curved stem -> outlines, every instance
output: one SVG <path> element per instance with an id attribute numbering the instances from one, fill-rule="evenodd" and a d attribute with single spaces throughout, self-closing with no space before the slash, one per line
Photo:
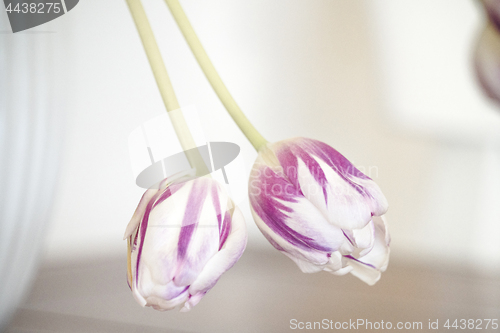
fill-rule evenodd
<path id="1" fill-rule="evenodd" d="M 203 159 L 196 146 L 195 142 L 188 127 L 180 108 L 172 86 L 165 66 L 159 49 L 145 12 L 140 0 L 127 0 L 128 6 L 133 18 L 149 62 L 166 109 L 182 148 L 191 166 L 196 168 L 197 175 L 205 175 L 209 173 L 209 169 L 205 164 Z"/>
<path id="2" fill-rule="evenodd" d="M 181 112 L 170 112 L 180 108 L 159 49 L 145 12 L 140 0 L 127 0 L 128 5 L 136 26 L 153 73 L 162 98 L 182 147 L 184 151 L 196 147 L 195 143 L 184 118 Z"/>
<path id="3" fill-rule="evenodd" d="M 197 61 L 211 85 L 229 114 L 241 130 L 257 151 L 263 145 L 267 142 L 249 121 L 237 104 L 231 95 L 221 79 L 209 58 L 190 23 L 182 8 L 177 0 L 165 0 L 165 1 L 178 25 Z"/>

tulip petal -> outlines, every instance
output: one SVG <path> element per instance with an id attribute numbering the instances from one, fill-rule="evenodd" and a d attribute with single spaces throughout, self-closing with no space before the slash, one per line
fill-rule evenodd
<path id="1" fill-rule="evenodd" d="M 165 299 L 161 297 L 155 296 L 149 296 L 147 299 L 147 306 L 152 306 L 155 310 L 164 311 L 170 310 L 182 304 L 188 300 L 189 296 L 187 292 L 184 292 L 175 298 L 171 299 Z"/>
<path id="2" fill-rule="evenodd" d="M 350 272 L 369 283 L 374 283 L 387 265 L 389 253 L 389 235 L 382 216 L 388 209 L 387 200 L 375 182 L 361 172 L 343 156 L 331 147 L 319 141 L 303 138 L 294 138 L 263 146 L 260 150 L 250 176 L 249 191 L 252 215 L 258 227 L 271 244 L 293 260 L 303 272 L 311 273 L 324 270 L 340 276 Z"/>
<path id="3" fill-rule="evenodd" d="M 150 267 L 154 267 L 160 271 L 152 274 L 156 277 L 161 277 L 161 283 L 164 284 L 168 283 L 172 274 L 172 267 L 175 267 L 172 257 L 173 252 L 176 252 L 176 240 L 180 231 L 180 226 L 174 221 L 179 221 L 179 215 L 183 212 L 174 208 L 187 200 L 187 194 L 192 184 L 190 184 L 181 189 L 177 185 L 167 188 L 162 192 L 158 192 L 153 196 L 148 204 L 138 230 L 136 265 L 136 272 L 135 281 L 138 286 L 141 277 L 139 273 L 143 272 L 140 268 L 144 260 L 144 265 Z M 174 192 L 182 192 L 173 200 L 167 200 Z M 158 265 L 157 263 L 162 261 L 170 263 L 166 265 Z M 170 254 L 162 258 L 165 253 Z M 167 266 L 170 272 L 165 271 Z"/>
<path id="4" fill-rule="evenodd" d="M 169 310 L 183 304 L 183 311 L 187 311 L 199 302 L 203 296 L 216 282 L 222 273 L 231 267 L 240 257 L 246 245 L 246 227 L 242 214 L 234 205 L 219 184 L 209 177 L 202 177 L 179 183 L 173 181 L 167 185 L 167 180 L 162 181 L 158 190 L 149 190 L 144 194 L 128 231 L 128 281 L 134 297 L 141 306 L 149 306 L 161 311 Z"/>
<path id="5" fill-rule="evenodd" d="M 216 202 L 217 208 L 214 205 L 214 200 L 210 196 L 217 195 L 217 184 L 206 178 L 200 178 L 196 180 L 188 202 L 181 232 L 179 236 L 177 264 L 177 270 L 174 280 L 176 284 L 186 286 L 192 284 L 196 279 L 207 263 L 217 252 L 219 248 L 219 228 L 217 212 L 221 210 L 221 202 Z M 224 205 L 227 201 L 227 197 L 224 194 L 223 196 L 216 198 L 224 200 Z"/>
<path id="6" fill-rule="evenodd" d="M 283 176 L 262 164 L 262 168 L 254 168 L 250 181 L 250 198 L 252 213 L 257 224 L 261 231 L 270 238 L 282 249 L 300 259 L 311 261 L 316 264 L 324 264 L 328 261 L 327 254 L 337 250 L 345 240 L 341 229 L 330 224 L 318 210 Z"/>
<path id="7" fill-rule="evenodd" d="M 206 293 L 207 292 L 202 292 L 204 293 L 199 293 L 195 295 L 189 297 L 189 299 L 185 302 L 184 306 L 180 309 L 180 312 L 187 312 L 191 310 L 192 308 L 193 307 L 198 304 L 201 299 L 203 298 Z"/>
<path id="8" fill-rule="evenodd" d="M 293 256 L 285 252 L 283 253 L 286 255 L 295 262 L 295 263 L 303 273 L 315 273 L 323 270 L 324 269 L 324 265 L 317 265 L 305 260 L 300 259 Z"/>
<path id="9" fill-rule="evenodd" d="M 333 148 L 319 141 L 303 138 L 295 138 L 276 143 L 269 146 L 275 153 L 283 170 L 292 183 L 301 190 L 305 197 L 311 201 L 331 222 L 342 228 L 363 228 L 370 220 L 372 215 L 383 215 L 387 210 L 387 201 L 377 185 L 368 177 L 361 172 L 344 157 Z"/>
<path id="10" fill-rule="evenodd" d="M 282 237 L 269 227 L 266 221 L 270 219 L 268 216 L 264 215 L 264 219 L 261 218 L 261 215 L 254 210 L 253 206 L 251 206 L 252 215 L 259 229 L 275 248 L 287 255 L 292 256 L 300 260 L 308 261 L 315 265 L 324 265 L 329 261 L 328 257 L 329 251 L 319 251 L 312 248 L 295 246 L 287 239 Z"/>
<path id="11" fill-rule="evenodd" d="M 349 265 L 352 269 L 351 274 L 355 276 L 364 282 L 371 286 L 378 282 L 381 276 L 381 272 L 374 268 L 360 262 L 356 260 L 351 260 Z"/>
<path id="12" fill-rule="evenodd" d="M 123 239 L 125 239 L 129 237 L 139 225 L 146 209 L 148 203 L 151 199 L 158 191 L 158 189 L 148 189 L 143 195 L 131 219 L 126 228 Z"/>
<path id="13" fill-rule="evenodd" d="M 357 259 L 353 257 L 347 256 L 348 264 L 353 267 L 353 271 L 351 273 L 370 285 L 372 285 L 376 283 L 380 277 L 380 273 L 385 271 L 388 265 L 390 250 L 389 246 L 390 239 L 384 215 L 380 217 L 373 217 L 373 220 L 375 228 L 375 240 L 373 248 L 369 253 L 364 256 Z"/>
<path id="14" fill-rule="evenodd" d="M 354 239 L 356 245 L 357 253 L 352 254 L 355 257 L 362 257 L 371 251 L 374 246 L 375 240 L 375 225 L 373 221 L 369 221 L 371 222 L 361 229 L 356 229 L 352 230 Z"/>
<path id="15" fill-rule="evenodd" d="M 192 298 L 186 303 L 185 308 L 188 310 L 197 303 L 202 296 L 213 287 L 223 273 L 232 267 L 238 260 L 241 256 L 246 246 L 247 238 L 247 233 L 246 226 L 243 215 L 237 206 L 234 209 L 231 215 L 231 227 L 230 232 L 222 248 L 208 261 L 195 281 L 191 285 L 188 290 Z"/>

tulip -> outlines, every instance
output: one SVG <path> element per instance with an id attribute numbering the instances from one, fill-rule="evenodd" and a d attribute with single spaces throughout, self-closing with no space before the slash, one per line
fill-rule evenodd
<path id="1" fill-rule="evenodd" d="M 500 30 L 500 1 L 498 0 L 482 0 L 481 2 L 483 5 L 486 11 L 488 18 L 492 24 L 496 27 L 497 30 Z"/>
<path id="2" fill-rule="evenodd" d="M 241 256 L 246 246 L 247 234 L 245 222 L 242 214 L 219 184 L 211 178 L 202 177 L 180 183 L 166 185 L 166 179 L 161 183 L 158 189 L 150 189 L 145 192 L 126 230 L 124 239 L 128 238 L 128 283 L 135 299 L 142 306 L 150 306 L 157 310 L 166 311 L 183 304 L 181 311 L 188 311 L 199 302 L 204 295 L 214 286 L 223 273 L 232 267 Z"/>
<path id="3" fill-rule="evenodd" d="M 496 27 L 492 24 L 488 24 L 485 28 L 477 44 L 474 58 L 474 62 L 477 78 L 485 94 L 499 104 L 500 101 L 500 34 Z"/>
<path id="4" fill-rule="evenodd" d="M 387 201 L 380 189 L 372 180 L 357 169 L 343 156 L 327 144 L 315 140 L 303 138 L 295 138 L 262 146 L 252 169 L 249 184 L 249 192 L 252 214 L 257 225 L 269 242 L 277 249 L 293 260 L 303 272 L 310 273 L 324 270 L 339 276 L 349 272 L 371 285 L 377 282 L 388 264 L 390 239 L 384 215 L 388 207 Z"/>

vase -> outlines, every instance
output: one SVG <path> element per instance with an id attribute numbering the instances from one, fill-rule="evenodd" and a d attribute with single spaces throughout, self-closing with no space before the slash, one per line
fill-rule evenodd
<path id="1" fill-rule="evenodd" d="M 9 31 L 8 23 L 2 21 L 0 39 L 0 332 L 6 328 L 9 320 L 27 293 L 36 272 L 41 254 L 44 232 L 49 216 L 58 174 L 60 156 L 63 140 L 63 128 L 64 118 L 61 111 L 65 97 L 58 78 L 61 68 L 57 62 L 58 39 L 57 32 L 32 32 L 28 31 L 14 34 Z"/>

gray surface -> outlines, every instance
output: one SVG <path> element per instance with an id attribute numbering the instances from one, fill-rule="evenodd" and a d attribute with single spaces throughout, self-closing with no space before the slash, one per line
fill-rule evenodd
<path id="1" fill-rule="evenodd" d="M 463 269 L 453 268 L 432 269 L 424 266 L 393 262 L 378 284 L 371 288 L 350 275 L 342 277 L 331 276 L 327 273 L 302 274 L 289 259 L 276 252 L 257 252 L 247 251 L 235 267 L 223 276 L 213 290 L 189 313 L 181 313 L 177 311 L 159 312 L 149 308 L 144 309 L 135 303 L 126 283 L 125 256 L 98 262 L 76 262 L 47 266 L 42 268 L 29 298 L 17 312 L 8 332 L 226 332 L 290 332 L 290 319 L 295 318 L 300 321 L 320 321 L 325 318 L 337 321 L 346 321 L 360 318 L 375 321 L 422 321 L 425 326 L 429 320 L 493 318 L 500 318 L 500 279 L 481 277 Z"/>

